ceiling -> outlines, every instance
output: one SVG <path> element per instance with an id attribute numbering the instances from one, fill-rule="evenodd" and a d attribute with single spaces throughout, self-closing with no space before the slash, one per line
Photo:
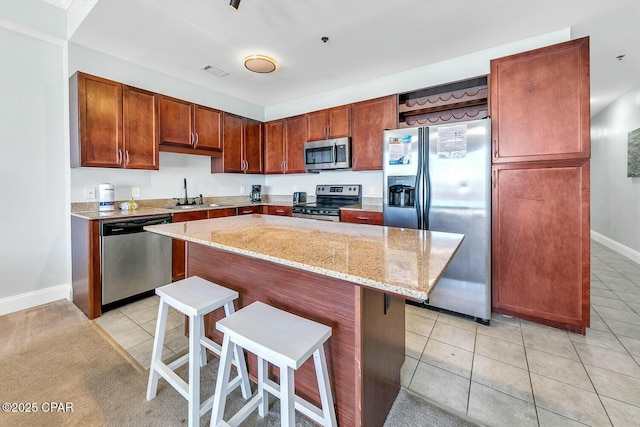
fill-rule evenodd
<path id="1" fill-rule="evenodd" d="M 238 10 L 231 8 L 227 0 L 100 0 L 71 37 L 70 41 L 147 67 L 190 82 L 265 107 L 282 103 L 461 56 L 481 50 L 568 28 L 573 39 L 590 35 L 592 116 L 640 82 L 640 3 L 636 0 L 541 0 L 524 2 L 509 0 L 488 0 L 484 1 L 404 0 L 379 1 L 365 0 L 242 0 Z M 243 67 L 243 57 L 254 53 L 268 54 L 279 62 L 280 68 L 272 74 L 254 74 Z M 229 72 L 229 76 L 221 77 L 200 70 L 205 63 Z M 44 0 L 67 8 L 71 0 Z M 330 37 L 326 44 L 320 39 L 324 36 Z M 626 55 L 622 61 L 615 58 L 619 55 Z"/>

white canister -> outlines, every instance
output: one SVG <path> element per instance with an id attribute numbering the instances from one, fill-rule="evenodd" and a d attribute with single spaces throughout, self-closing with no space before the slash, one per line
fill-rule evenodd
<path id="1" fill-rule="evenodd" d="M 114 211 L 114 189 L 113 185 L 108 183 L 104 183 L 99 185 L 99 212 L 106 211 Z"/>

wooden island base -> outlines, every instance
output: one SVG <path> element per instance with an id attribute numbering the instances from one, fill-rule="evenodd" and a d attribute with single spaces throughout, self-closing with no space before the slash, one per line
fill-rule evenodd
<path id="1" fill-rule="evenodd" d="M 405 311 L 404 297 L 391 295 L 350 282 L 187 241 L 187 276 L 196 275 L 239 292 L 236 309 L 240 309 L 255 301 L 261 301 L 278 308 L 330 326 L 333 332 L 325 347 L 339 426 L 382 426 L 400 388 L 400 372 L 405 356 Z M 312 359 L 294 374 L 296 393 L 316 404 L 320 404 Z M 206 317 L 205 330 L 208 336 L 221 343 L 221 336 L 214 324 L 224 314 L 219 310 Z M 249 354 L 249 371 L 255 382 L 257 371 L 256 358 Z M 277 379 L 277 369 L 272 367 L 270 373 L 272 378 Z"/>

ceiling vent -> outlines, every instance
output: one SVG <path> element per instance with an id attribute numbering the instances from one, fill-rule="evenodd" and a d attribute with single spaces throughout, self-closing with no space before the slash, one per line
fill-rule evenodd
<path id="1" fill-rule="evenodd" d="M 226 71 L 216 67 L 209 64 L 206 64 L 202 66 L 201 65 L 200 69 L 215 75 L 219 77 L 224 77 L 230 74 L 230 73 Z"/>

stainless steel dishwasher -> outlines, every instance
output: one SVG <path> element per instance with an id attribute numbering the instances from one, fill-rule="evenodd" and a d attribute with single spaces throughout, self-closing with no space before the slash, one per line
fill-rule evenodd
<path id="1" fill-rule="evenodd" d="M 156 288 L 171 282 L 172 254 L 172 238 L 145 231 L 143 227 L 149 225 L 163 224 L 171 222 L 171 215 L 161 216 L 140 217 L 123 220 L 105 221 L 101 223 L 101 281 L 102 297 L 101 304 L 104 311 L 131 300 Z"/>

